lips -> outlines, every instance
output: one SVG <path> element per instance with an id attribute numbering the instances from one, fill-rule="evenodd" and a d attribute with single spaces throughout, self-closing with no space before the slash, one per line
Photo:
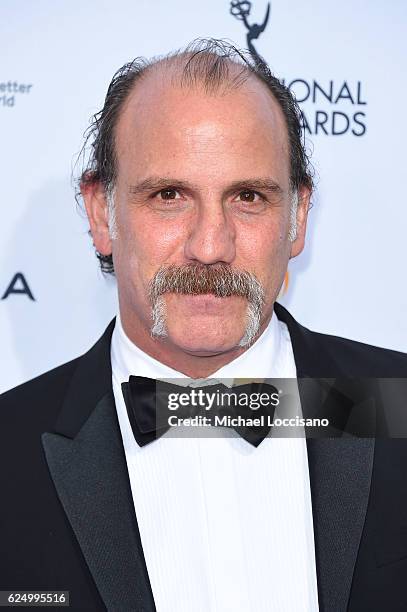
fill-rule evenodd
<path id="1" fill-rule="evenodd" d="M 186 306 L 195 312 L 202 312 L 208 314 L 218 312 L 225 307 L 230 308 L 230 300 L 234 298 L 235 299 L 239 296 L 221 297 L 223 298 L 218 297 L 213 294 L 187 295 L 189 294 L 177 294 L 177 301 L 181 306 Z"/>

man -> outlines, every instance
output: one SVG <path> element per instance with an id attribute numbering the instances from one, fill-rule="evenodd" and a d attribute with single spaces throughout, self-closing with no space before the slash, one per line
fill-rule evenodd
<path id="1" fill-rule="evenodd" d="M 140 425 L 144 417 L 141 385 L 133 389 L 128 377 L 206 379 L 406 376 L 407 356 L 304 329 L 276 301 L 289 261 L 303 250 L 312 181 L 302 143 L 298 111 L 289 91 L 275 79 L 261 61 L 252 62 L 224 42 L 203 41 L 159 61 L 130 63 L 116 74 L 90 133 L 92 148 L 90 163 L 81 178 L 81 188 L 95 248 L 104 270 L 116 272 L 120 311 L 95 346 L 85 355 L 4 394 L 1 401 L 2 435 L 1 590 L 69 590 L 72 610 L 168 610 L 172 611 L 287 610 L 403 610 L 407 605 L 407 518 L 404 468 L 407 450 L 404 442 L 347 437 L 341 440 L 267 437 L 255 445 L 240 436 L 175 438 L 155 431 L 150 439 Z M 302 412 L 311 412 L 318 399 L 300 386 Z"/>

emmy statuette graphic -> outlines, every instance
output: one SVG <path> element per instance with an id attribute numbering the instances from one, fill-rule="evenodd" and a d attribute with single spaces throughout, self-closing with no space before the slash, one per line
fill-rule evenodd
<path id="1" fill-rule="evenodd" d="M 230 13 L 235 17 L 243 22 L 247 30 L 247 46 L 254 59 L 260 56 L 254 46 L 252 41 L 258 39 L 260 35 L 265 29 L 269 20 L 270 10 L 270 4 L 268 2 L 265 16 L 262 24 L 249 24 L 248 19 L 252 7 L 252 3 L 248 0 L 231 0 L 230 7 Z"/>

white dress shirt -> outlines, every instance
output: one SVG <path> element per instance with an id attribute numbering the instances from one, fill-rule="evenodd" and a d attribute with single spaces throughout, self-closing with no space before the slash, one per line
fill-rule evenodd
<path id="1" fill-rule="evenodd" d="M 151 587 L 158 612 L 313 612 L 318 610 L 318 602 L 311 501 L 306 443 L 304 438 L 267 438 L 256 448 L 239 436 L 178 438 L 164 436 L 142 447 L 134 440 L 121 389 L 121 382 L 127 382 L 130 374 L 154 378 L 186 378 L 182 374 L 157 361 L 138 348 L 126 335 L 118 314 L 112 338 L 111 349 L 113 389 L 130 480 L 133 500 Z M 260 337 L 248 350 L 213 374 L 210 378 L 296 378 L 296 370 L 288 328 L 273 314 L 269 325 Z"/>

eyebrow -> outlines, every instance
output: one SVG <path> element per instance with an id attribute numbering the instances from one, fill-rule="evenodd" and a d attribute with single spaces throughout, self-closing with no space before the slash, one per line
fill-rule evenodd
<path id="1" fill-rule="evenodd" d="M 164 189 L 170 187 L 176 187 L 188 190 L 197 190 L 196 186 L 186 181 L 170 177 L 160 177 L 154 176 L 142 180 L 135 184 L 129 186 L 129 193 L 133 195 L 139 195 L 147 192 Z M 262 178 L 257 177 L 234 181 L 225 190 L 226 194 L 246 189 L 264 191 L 281 195 L 285 192 L 276 181 L 270 178 Z"/>

